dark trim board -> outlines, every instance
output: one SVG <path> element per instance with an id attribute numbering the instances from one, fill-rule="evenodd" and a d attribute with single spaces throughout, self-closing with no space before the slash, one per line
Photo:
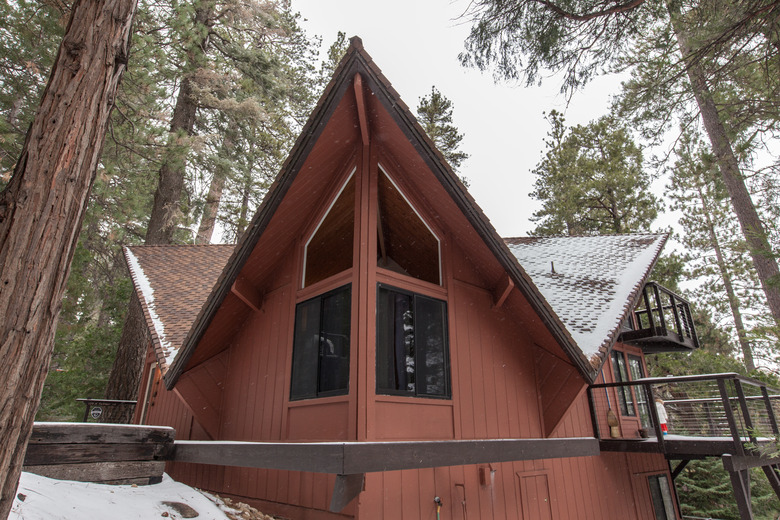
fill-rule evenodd
<path id="1" fill-rule="evenodd" d="M 540 459 L 591 456 L 599 455 L 599 442 L 594 438 L 565 438 L 561 439 L 517 439 L 381 442 L 272 443 L 264 442 L 200 441 L 176 441 L 172 460 L 184 462 L 337 474 L 344 475 L 397 470 Z"/>
<path id="2" fill-rule="evenodd" d="M 739 451 L 730 437 L 724 437 L 720 439 L 708 438 L 704 439 L 692 437 L 687 439 L 681 439 L 665 440 L 662 445 L 654 438 L 638 440 L 622 439 L 600 440 L 600 451 L 622 452 L 627 453 L 635 452 L 644 453 L 663 453 L 667 459 L 698 459 L 715 456 L 719 457 L 724 454 L 735 454 Z"/>
<path id="3" fill-rule="evenodd" d="M 381 442 L 272 443 L 264 442 L 202 441 L 176 441 L 172 460 L 180 462 L 337 474 L 330 506 L 332 512 L 342 511 L 362 490 L 366 473 L 395 470 L 556 458 L 592 456 L 599 456 L 599 441 L 594 438 L 565 438 L 561 439 L 517 439 Z"/>

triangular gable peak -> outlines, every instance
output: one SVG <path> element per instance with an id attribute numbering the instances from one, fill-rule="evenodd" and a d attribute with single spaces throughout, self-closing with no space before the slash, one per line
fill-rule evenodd
<path id="1" fill-rule="evenodd" d="M 550 348 L 559 350 L 586 380 L 594 381 L 596 372 L 559 319 L 404 104 L 365 51 L 359 38 L 353 38 L 346 54 L 280 172 L 198 316 L 165 380 L 170 389 L 184 372 L 227 349 L 236 323 L 262 307 L 265 296 L 294 277 L 296 287 L 316 293 L 327 276 L 342 269 L 367 267 L 409 275 L 433 293 L 445 274 L 439 264 L 443 242 L 465 248 L 460 251 L 478 270 L 484 286 L 491 286 L 497 301 L 503 302 L 513 287 L 518 287 L 524 309 L 533 314 L 528 330 Z M 309 281 L 299 273 L 280 272 L 280 261 L 292 258 L 302 269 L 306 261 L 304 257 L 329 240 L 328 233 L 343 239 L 333 265 Z M 428 245 L 423 249 L 405 250 L 397 238 L 411 231 Z M 349 226 L 350 218 L 357 221 L 350 248 L 333 226 Z M 356 194 L 354 210 L 342 200 L 345 192 Z M 418 263 L 426 256 L 426 266 L 415 273 Z M 378 266 L 377 256 L 388 263 Z M 351 275 L 345 274 L 340 280 L 345 283 Z M 369 290 L 365 279 L 361 291 Z"/>
<path id="2" fill-rule="evenodd" d="M 506 238 L 505 242 L 565 325 L 592 366 L 598 370 L 605 361 L 608 350 L 619 334 L 621 325 L 633 309 L 663 246 L 668 238 L 668 234 L 631 234 L 627 235 Z"/>

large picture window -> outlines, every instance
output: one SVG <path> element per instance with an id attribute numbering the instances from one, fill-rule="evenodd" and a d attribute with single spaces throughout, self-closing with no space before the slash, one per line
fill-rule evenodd
<path id="1" fill-rule="evenodd" d="M 347 394 L 349 389 L 350 327 L 351 288 L 347 285 L 298 304 L 296 310 L 291 390 L 290 396 L 291 400 L 298 400 L 326 396 Z"/>
<path id="2" fill-rule="evenodd" d="M 379 284 L 377 298 L 376 376 L 377 394 L 449 398 L 450 392 L 449 357 L 447 332 L 446 305 L 443 301 Z"/>

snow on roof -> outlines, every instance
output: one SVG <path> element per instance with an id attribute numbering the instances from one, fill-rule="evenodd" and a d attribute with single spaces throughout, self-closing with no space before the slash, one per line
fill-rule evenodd
<path id="1" fill-rule="evenodd" d="M 171 365 L 186 335 L 234 249 L 234 245 L 161 245 L 157 246 L 133 246 L 123 248 L 136 291 L 143 308 L 145 317 L 159 361 L 165 370 Z"/>
<path id="2" fill-rule="evenodd" d="M 573 337 L 583 354 L 596 366 L 602 359 L 603 350 L 613 341 L 638 292 L 644 284 L 655 261 L 667 238 L 667 234 L 634 234 L 630 235 L 507 238 L 506 244 Z"/>
<path id="3" fill-rule="evenodd" d="M 184 515 L 180 504 L 188 506 L 203 520 L 228 520 L 240 517 L 241 511 L 229 507 L 220 499 L 173 480 L 165 474 L 161 483 L 147 486 L 112 485 L 56 480 L 23 471 L 8 520 L 50 520 L 54 519 L 83 520 L 105 519 L 142 520 L 165 517 L 173 519 L 192 517 L 193 512 L 186 509 Z"/>
<path id="4" fill-rule="evenodd" d="M 140 292 L 146 309 L 153 326 L 153 330 L 156 335 L 165 357 L 167 363 L 169 366 L 175 351 L 171 348 L 171 343 L 165 339 L 165 327 L 156 310 L 154 300 L 154 291 L 136 256 L 132 252 L 129 248 L 125 248 L 126 257 L 131 274 L 137 288 Z"/>

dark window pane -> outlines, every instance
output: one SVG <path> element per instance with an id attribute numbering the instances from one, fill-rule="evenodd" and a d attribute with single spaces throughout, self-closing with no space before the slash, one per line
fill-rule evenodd
<path id="1" fill-rule="evenodd" d="M 293 351 L 293 359 L 291 393 L 291 399 L 301 399 L 315 396 L 317 387 L 317 370 L 319 346 L 320 342 L 319 335 L 320 325 L 321 303 L 320 297 L 299 304 L 296 309 L 295 331 Z"/>
<path id="2" fill-rule="evenodd" d="M 439 241 L 381 168 L 378 180 L 378 215 L 377 266 L 435 284 L 440 285 L 440 264 Z"/>
<path id="3" fill-rule="evenodd" d="M 305 275 L 304 286 L 306 287 L 346 270 L 352 267 L 354 242 L 354 224 L 355 182 L 352 176 L 316 231 L 307 244 L 306 250 Z"/>
<path id="4" fill-rule="evenodd" d="M 446 346 L 445 307 L 444 302 L 423 297 L 418 295 L 415 300 L 415 314 L 417 326 L 418 362 L 417 366 L 418 394 L 443 396 L 449 394 L 449 384 L 446 371 L 448 359 Z"/>
<path id="5" fill-rule="evenodd" d="M 653 475 L 648 477 L 651 498 L 653 505 L 656 520 L 673 520 L 676 518 L 674 510 L 674 506 L 668 480 L 665 475 Z"/>
<path id="6" fill-rule="evenodd" d="M 290 398 L 293 400 L 311 398 L 324 395 L 340 395 L 348 392 L 349 378 L 349 360 L 351 305 L 351 288 L 347 286 L 297 304 L 296 311 L 291 389 Z"/>
<path id="7" fill-rule="evenodd" d="M 410 295 L 390 290 L 380 286 L 378 291 L 377 314 L 377 388 L 394 393 L 401 393 L 414 392 L 415 388 L 414 357 L 414 326 L 412 308 L 412 299 Z"/>
<path id="8" fill-rule="evenodd" d="M 636 413 L 634 409 L 632 396 L 630 387 L 625 386 L 617 387 L 617 392 L 622 415 L 627 416 L 635 416 Z M 615 378 L 615 382 L 628 382 L 629 378 L 624 356 L 622 352 L 618 351 L 612 351 L 613 370 Z"/>
<path id="9" fill-rule="evenodd" d="M 348 390 L 349 374 L 350 311 L 350 291 L 346 288 L 322 299 L 322 324 L 321 329 L 319 386 L 318 391 L 322 393 L 344 390 Z"/>
<path id="10" fill-rule="evenodd" d="M 449 367 L 446 331 L 446 304 L 441 301 L 385 287 L 380 285 L 377 294 L 376 376 L 378 393 L 402 395 L 421 395 L 443 397 L 449 396 Z"/>

